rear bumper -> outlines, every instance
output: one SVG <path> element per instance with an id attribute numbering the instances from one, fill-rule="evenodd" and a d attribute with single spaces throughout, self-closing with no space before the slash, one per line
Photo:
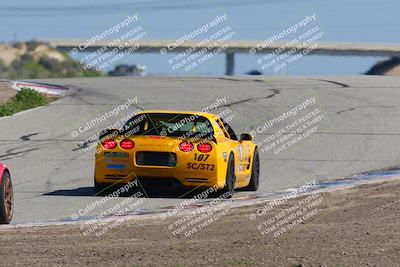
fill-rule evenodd
<path id="1" fill-rule="evenodd" d="M 104 173 L 95 169 L 95 179 L 97 183 L 104 184 L 126 184 L 139 178 L 140 183 L 142 184 L 158 186 L 161 185 L 181 185 L 185 187 L 197 187 L 201 186 L 206 187 L 211 187 L 215 186 L 218 188 L 223 188 L 223 185 L 219 185 L 217 179 L 214 177 L 208 177 L 190 174 L 186 175 L 176 175 L 176 172 L 169 175 L 166 173 L 152 173 L 149 171 L 145 173 L 139 173 L 132 171 L 127 171 L 126 174 L 114 173 L 106 172 Z"/>
<path id="2" fill-rule="evenodd" d="M 138 178 L 140 182 L 150 186 L 154 185 L 155 187 L 164 184 L 172 184 L 181 185 L 185 187 L 209 187 L 224 188 L 225 180 L 218 177 L 218 167 L 216 162 L 206 162 L 208 163 L 187 161 L 180 159 L 179 154 L 176 166 L 171 167 L 167 166 L 137 166 L 132 152 L 127 159 L 115 161 L 111 161 L 105 158 L 102 154 L 96 155 L 95 174 L 95 179 L 97 183 L 104 184 L 113 184 L 115 183 L 126 184 Z"/>

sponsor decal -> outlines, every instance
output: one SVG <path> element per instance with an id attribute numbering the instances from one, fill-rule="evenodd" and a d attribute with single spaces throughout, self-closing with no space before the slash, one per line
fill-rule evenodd
<path id="1" fill-rule="evenodd" d="M 107 169 L 120 170 L 122 170 L 126 168 L 126 166 L 122 164 L 107 164 Z"/>
<path id="2" fill-rule="evenodd" d="M 105 159 L 106 158 L 129 158 L 129 153 L 123 152 L 104 152 Z"/>
<path id="3" fill-rule="evenodd" d="M 227 162 L 228 154 L 227 152 L 223 152 L 223 156 L 224 162 Z"/>

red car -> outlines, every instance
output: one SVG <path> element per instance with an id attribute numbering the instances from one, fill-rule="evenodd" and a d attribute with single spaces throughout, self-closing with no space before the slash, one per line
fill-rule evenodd
<path id="1" fill-rule="evenodd" d="M 10 173 L 6 166 L 0 163 L 0 224 L 8 224 L 11 222 L 13 215 L 13 187 L 12 185 Z"/>

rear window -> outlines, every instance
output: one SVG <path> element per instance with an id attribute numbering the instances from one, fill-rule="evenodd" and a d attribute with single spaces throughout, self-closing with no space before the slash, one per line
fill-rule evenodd
<path id="1" fill-rule="evenodd" d="M 152 113 L 148 113 L 146 114 L 140 114 L 130 119 L 125 125 L 122 130 L 124 133 L 128 133 L 130 135 L 154 135 L 178 137 L 184 138 L 203 137 L 208 137 L 213 135 L 213 130 L 211 124 L 208 119 L 202 116 L 187 114 L 174 114 Z"/>

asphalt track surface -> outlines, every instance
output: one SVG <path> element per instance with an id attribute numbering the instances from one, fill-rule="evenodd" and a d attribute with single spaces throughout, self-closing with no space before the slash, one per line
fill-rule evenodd
<path id="1" fill-rule="evenodd" d="M 317 124 L 318 130 L 276 155 L 272 149 L 261 153 L 261 183 L 259 192 L 268 192 L 302 185 L 312 180 L 331 180 L 369 170 L 395 166 L 399 164 L 400 152 L 397 146 L 400 135 L 400 78 L 365 76 L 343 77 L 282 77 L 203 77 L 183 78 L 161 77 L 127 78 L 90 78 L 41 80 L 50 83 L 68 86 L 74 89 L 75 93 L 43 107 L 10 117 L 0 119 L 0 161 L 6 163 L 11 170 L 15 189 L 15 214 L 13 223 L 42 222 L 66 219 L 97 199 L 93 191 L 94 151 L 84 152 L 77 144 L 138 108 L 145 109 L 200 110 L 226 96 L 227 103 L 212 112 L 218 113 L 229 108 L 235 116 L 230 123 L 237 133 L 258 129 L 259 125 L 290 110 L 308 99 L 315 97 L 317 104 L 307 107 L 306 112 L 319 108 L 324 116 Z M 103 123 L 98 123 L 88 131 L 73 138 L 70 133 L 128 100 L 136 97 L 139 102 Z M 179 204 L 182 200 L 167 194 L 148 198 L 142 207 L 149 210 Z M 291 117 L 257 134 L 255 141 L 259 142 L 293 122 L 300 117 Z M 246 192 L 237 192 L 235 198 L 250 195 Z M 113 199 L 109 204 L 116 204 L 121 199 Z"/>

